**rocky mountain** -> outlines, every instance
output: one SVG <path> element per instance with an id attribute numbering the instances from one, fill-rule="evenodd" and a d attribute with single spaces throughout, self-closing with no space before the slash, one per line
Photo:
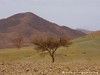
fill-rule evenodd
<path id="1" fill-rule="evenodd" d="M 58 37 L 62 36 L 66 37 L 75 38 L 80 37 L 86 35 L 85 33 L 75 30 L 65 26 L 60 26 L 54 23 L 48 21 L 30 12 L 25 12 L 27 13 L 20 13 L 9 17 L 5 19 L 1 19 L 0 22 L 0 48 L 3 47 L 10 47 L 7 45 L 10 45 L 10 40 L 18 36 L 20 36 L 24 37 L 24 41 L 27 42 L 28 42 L 34 38 L 38 38 L 40 37 L 45 38 L 50 36 L 54 36 Z"/>

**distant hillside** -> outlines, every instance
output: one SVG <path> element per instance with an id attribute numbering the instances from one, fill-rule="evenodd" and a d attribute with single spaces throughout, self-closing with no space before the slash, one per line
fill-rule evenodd
<path id="1" fill-rule="evenodd" d="M 80 28 L 76 29 L 77 30 L 82 32 L 86 34 L 90 34 L 95 31 L 92 31 L 84 29 L 78 29 Z"/>
<path id="2" fill-rule="evenodd" d="M 88 35 L 90 37 L 96 37 L 100 36 L 100 30 L 95 32 L 94 32 Z"/>
<path id="3" fill-rule="evenodd" d="M 72 29 L 68 27 L 62 26 L 60 26 L 54 23 L 48 21 L 30 12 L 25 12 L 27 13 L 20 13 L 12 16 L 5 19 L 1 19 L 0 22 L 0 42 L 1 40 L 0 45 L 1 47 L 5 47 L 6 44 L 7 46 L 10 45 L 10 40 L 18 36 L 19 36 L 19 35 L 24 37 L 24 41 L 27 42 L 28 42 L 34 38 L 38 38 L 40 37 L 45 38 L 49 36 L 53 36 L 57 37 L 62 36 L 66 37 L 75 38 L 80 37 L 86 35 L 85 33 Z"/>

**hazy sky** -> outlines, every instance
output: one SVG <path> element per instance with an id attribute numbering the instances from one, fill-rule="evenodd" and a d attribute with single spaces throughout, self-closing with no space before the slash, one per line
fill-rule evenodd
<path id="1" fill-rule="evenodd" d="M 52 22 L 56 23 L 60 25 L 64 25 L 72 28 L 82 28 L 92 30 L 100 30 L 100 0 L 0 0 L 0 19 L 5 18 L 6 18 L 17 13 L 26 12 L 32 12 Z"/>

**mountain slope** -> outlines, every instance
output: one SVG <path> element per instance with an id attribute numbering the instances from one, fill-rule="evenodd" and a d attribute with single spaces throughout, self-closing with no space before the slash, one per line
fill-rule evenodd
<path id="1" fill-rule="evenodd" d="M 28 41 L 29 41 L 33 38 L 38 38 L 40 37 L 45 38 L 49 36 L 57 36 L 55 37 L 63 36 L 73 38 L 75 38 L 86 35 L 82 32 L 75 30 L 69 28 L 64 26 L 60 26 L 54 23 L 52 23 L 34 14 L 30 12 L 25 12 L 27 13 L 20 13 L 12 16 L 5 19 L 0 20 L 0 40 L 2 41 L 1 43 L 2 45 L 2 42 L 5 42 L 5 44 L 9 41 L 7 40 L 13 39 L 15 37 L 19 36 L 19 35 L 24 37 L 25 42 Z"/>
<path id="2" fill-rule="evenodd" d="M 78 29 L 80 28 L 76 29 L 77 30 L 87 34 L 92 34 L 90 33 L 95 32 L 93 31 L 82 29 Z"/>

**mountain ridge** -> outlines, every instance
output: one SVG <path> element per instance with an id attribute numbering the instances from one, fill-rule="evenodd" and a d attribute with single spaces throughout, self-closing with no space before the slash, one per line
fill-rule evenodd
<path id="1" fill-rule="evenodd" d="M 75 38 L 83 36 L 87 35 L 86 34 L 82 32 L 75 30 L 65 26 L 60 26 L 56 24 L 46 20 L 30 12 L 25 12 L 27 13 L 19 13 L 9 17 L 5 19 L 1 19 L 0 22 L 0 40 L 4 39 L 5 40 L 7 41 L 8 39 L 12 39 L 16 37 L 18 35 L 20 35 L 24 37 L 24 39 L 29 41 L 30 39 L 37 38 L 42 37 L 40 38 L 45 38 L 51 36 L 60 37 L 62 36 L 71 38 Z M 5 38 L 2 38 L 3 37 Z"/>

